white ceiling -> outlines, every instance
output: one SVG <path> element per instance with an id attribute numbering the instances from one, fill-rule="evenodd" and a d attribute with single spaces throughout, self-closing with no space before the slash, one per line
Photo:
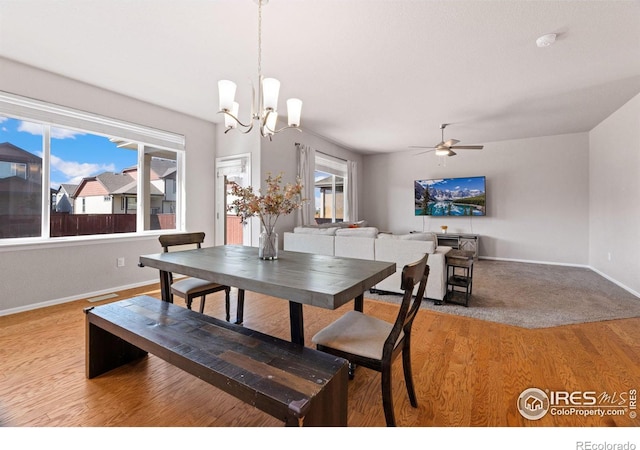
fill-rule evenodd
<path id="1" fill-rule="evenodd" d="M 460 145 L 588 131 L 640 91 L 640 0 L 593 1 L 585 0 L 542 1 L 370 0 L 271 0 L 263 9 L 263 75 L 281 79 L 280 109 L 285 116 L 285 98 L 298 97 L 303 100 L 302 128 L 348 148 L 365 153 L 405 151 L 411 145 L 433 145 L 440 141 L 440 123 L 451 123 L 444 136 L 461 140 Z M 0 56 L 24 63 L 201 118 L 219 123 L 217 79 L 236 80 L 242 116 L 247 118 L 251 91 L 249 82 L 257 77 L 257 3 L 251 0 L 0 0 Z M 553 47 L 537 48 L 535 39 L 548 32 L 560 35 Z"/>

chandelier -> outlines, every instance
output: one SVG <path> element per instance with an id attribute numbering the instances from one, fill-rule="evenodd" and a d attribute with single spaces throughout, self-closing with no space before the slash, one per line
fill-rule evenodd
<path id="1" fill-rule="evenodd" d="M 288 126 L 277 129 L 278 112 L 277 108 L 280 83 L 276 78 L 263 78 L 261 70 L 261 37 L 262 5 L 267 4 L 269 0 L 254 0 L 258 5 L 258 93 L 256 98 L 255 88 L 252 84 L 252 100 L 250 121 L 246 124 L 240 121 L 238 117 L 239 104 L 235 102 L 236 84 L 228 80 L 222 80 L 218 81 L 219 97 L 219 113 L 224 114 L 225 122 L 225 133 L 240 126 L 240 131 L 245 134 L 249 133 L 254 127 L 254 122 L 258 123 L 261 136 L 271 139 L 274 134 L 289 128 L 294 128 L 299 130 L 302 104 L 301 99 L 293 98 L 287 99 Z"/>

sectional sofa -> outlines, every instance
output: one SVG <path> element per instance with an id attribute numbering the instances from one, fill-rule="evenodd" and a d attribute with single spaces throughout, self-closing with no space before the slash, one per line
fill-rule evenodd
<path id="1" fill-rule="evenodd" d="M 284 250 L 334 256 L 394 262 L 396 263 L 396 273 L 374 286 L 376 291 L 402 293 L 401 286 L 401 272 L 404 265 L 415 261 L 422 257 L 425 253 L 429 253 L 428 262 L 430 272 L 426 289 L 425 297 L 435 301 L 442 301 L 446 294 L 446 269 L 445 254 L 450 251 L 451 247 L 437 246 L 437 239 L 434 233 L 413 233 L 398 235 L 387 233 L 381 233 L 376 227 L 360 227 L 356 228 L 342 227 L 296 227 L 292 232 L 284 232 Z"/>

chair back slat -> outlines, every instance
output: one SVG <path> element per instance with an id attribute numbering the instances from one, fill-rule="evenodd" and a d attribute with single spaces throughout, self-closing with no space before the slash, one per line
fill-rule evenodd
<path id="1" fill-rule="evenodd" d="M 427 265 L 428 253 L 424 257 L 414 263 L 408 264 L 403 268 L 401 285 L 404 292 L 403 297 L 397 317 L 391 332 L 384 345 L 383 353 L 392 352 L 399 342 L 400 333 L 404 331 L 405 335 L 410 333 L 413 321 L 419 309 L 425 290 L 429 272 L 429 266 Z M 419 287 L 416 294 L 415 299 L 412 304 L 413 290 L 417 283 Z"/>
<path id="2" fill-rule="evenodd" d="M 201 248 L 201 244 L 204 242 L 205 234 L 204 232 L 194 232 L 192 233 L 187 233 L 171 234 L 163 235 L 159 236 L 159 240 L 165 252 L 169 252 L 169 247 L 187 245 L 195 245 L 199 248 Z"/>

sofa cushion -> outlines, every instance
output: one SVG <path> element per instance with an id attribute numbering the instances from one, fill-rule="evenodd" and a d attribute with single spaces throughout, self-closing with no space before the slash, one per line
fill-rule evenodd
<path id="1" fill-rule="evenodd" d="M 375 255 L 375 251 L 374 247 L 376 239 L 375 237 L 371 237 L 359 235 L 344 235 L 336 234 L 335 238 L 334 251 L 335 256 L 363 259 L 374 260 Z"/>
<path id="2" fill-rule="evenodd" d="M 284 245 L 283 247 L 285 251 L 295 251 L 299 252 L 333 256 L 334 254 L 334 246 L 335 236 L 329 235 L 298 233 L 284 232 Z"/>
<path id="3" fill-rule="evenodd" d="M 363 227 L 359 228 L 340 228 L 336 230 L 336 236 L 351 237 L 361 237 L 376 238 L 378 235 L 378 229 L 375 227 Z"/>
<path id="4" fill-rule="evenodd" d="M 305 234 L 322 235 L 335 236 L 338 229 L 338 227 L 324 227 L 320 228 L 316 227 L 295 227 L 293 231 L 297 234 Z"/>

